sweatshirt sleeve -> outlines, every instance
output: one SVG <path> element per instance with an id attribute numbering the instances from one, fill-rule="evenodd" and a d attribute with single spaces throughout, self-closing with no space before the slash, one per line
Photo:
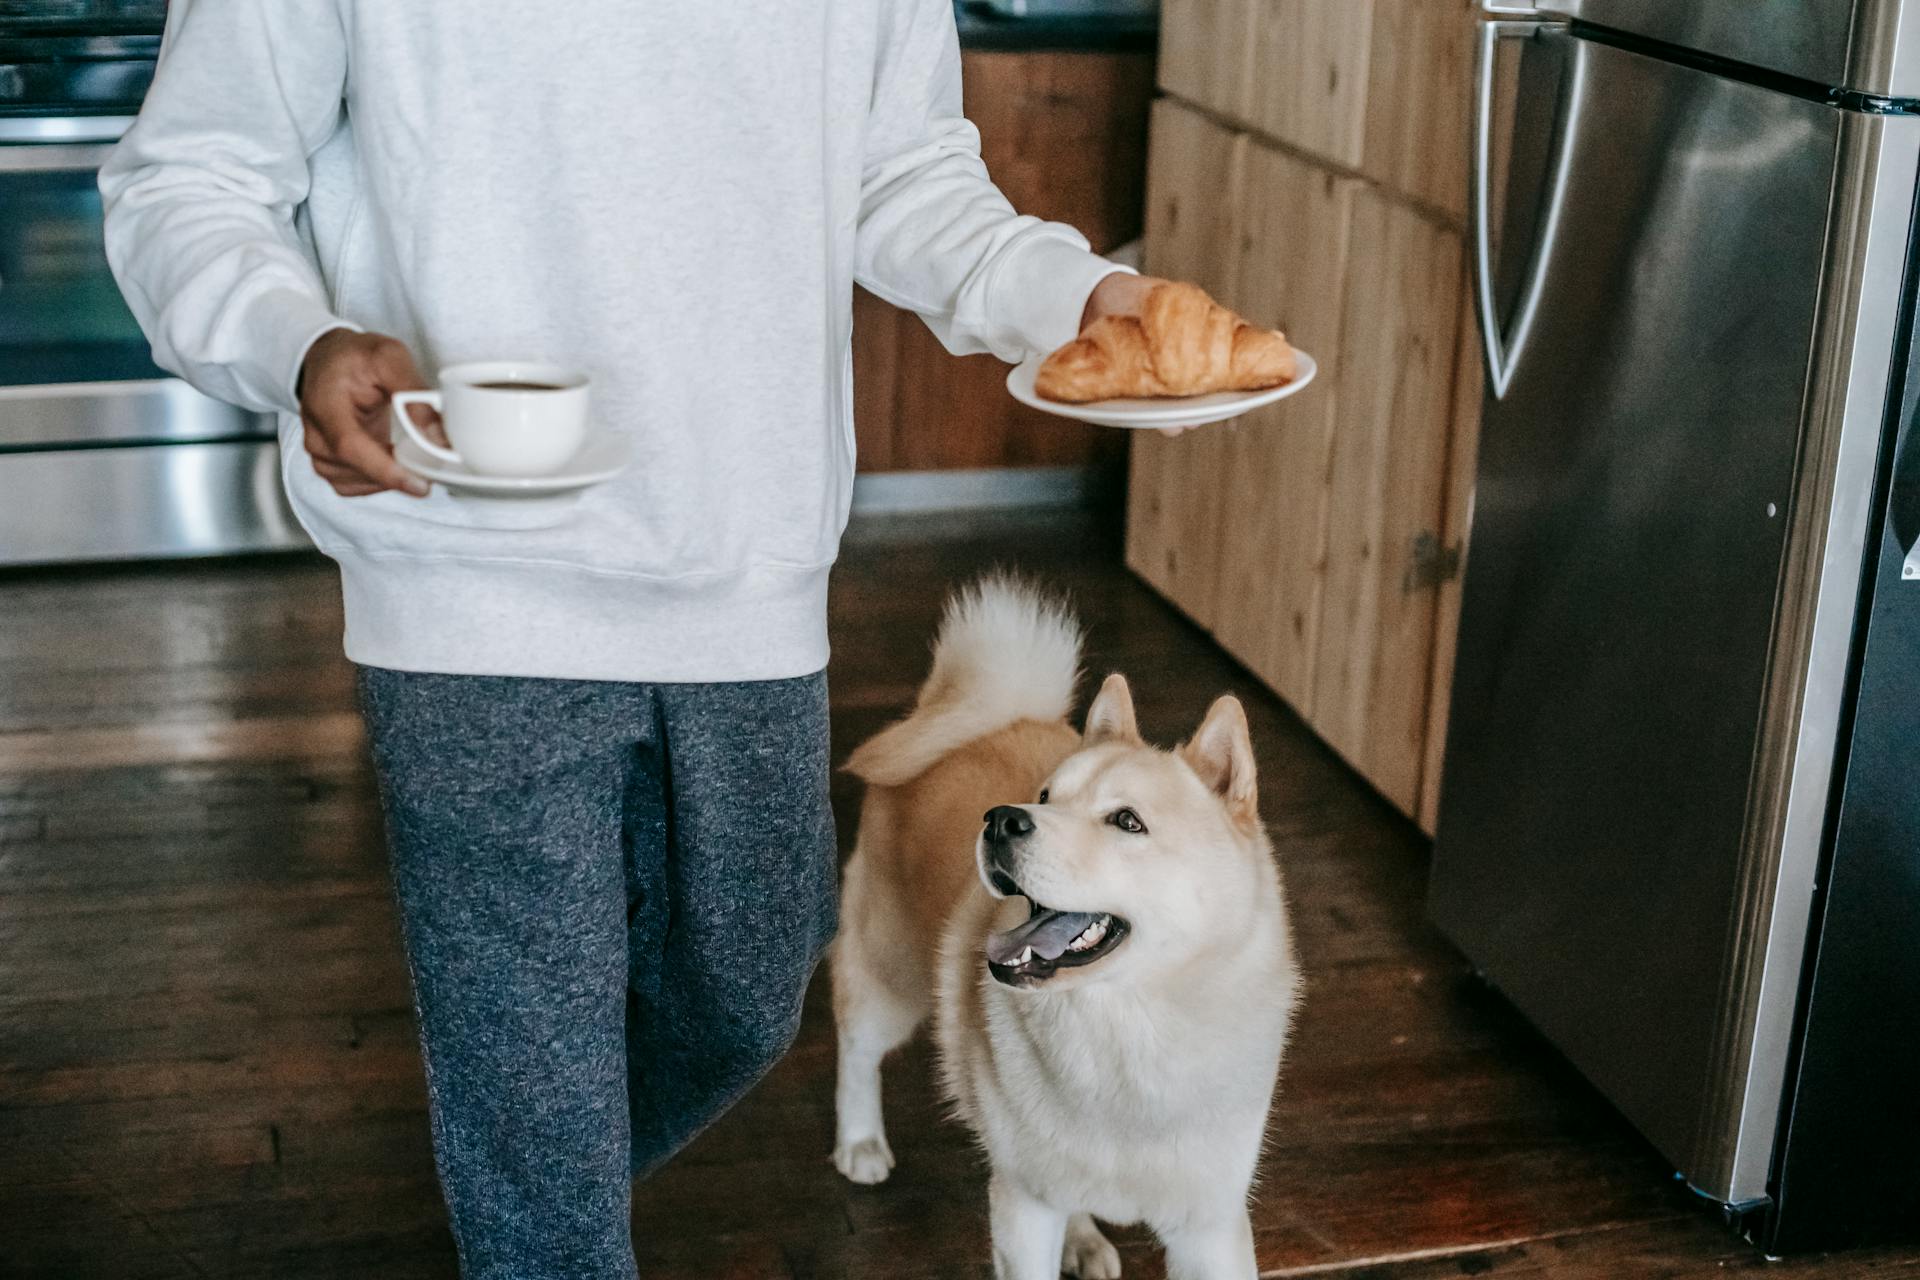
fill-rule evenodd
<path id="1" fill-rule="evenodd" d="M 1102 277 L 1127 269 L 1090 253 L 1085 238 L 1068 226 L 1017 214 L 989 177 L 981 158 L 977 130 L 962 115 L 960 54 L 952 0 L 881 0 L 889 21 L 883 30 L 867 132 L 857 244 L 856 279 L 876 295 L 921 315 L 951 353 L 989 352 L 1012 362 L 1052 350 L 1075 337 L 1087 298 Z"/>
<path id="2" fill-rule="evenodd" d="M 294 218 L 309 189 L 309 156 L 334 132 L 341 118 L 346 59 L 345 40 L 335 0 L 174 0 L 156 77 L 137 120 L 101 170 L 107 256 L 124 295 L 152 345 L 155 361 L 213 397 L 259 411 L 296 411 L 295 382 L 307 349 L 327 328 L 350 327 L 333 315 L 323 280 Z"/>

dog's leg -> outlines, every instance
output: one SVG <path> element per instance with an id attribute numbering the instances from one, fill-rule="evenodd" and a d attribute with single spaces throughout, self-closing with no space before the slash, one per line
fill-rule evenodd
<path id="1" fill-rule="evenodd" d="M 1073 1215 L 1068 1222 L 1061 1271 L 1077 1280 L 1117 1280 L 1121 1275 L 1121 1261 L 1116 1248 L 1102 1233 L 1090 1215 L 1082 1213 Z"/>
<path id="2" fill-rule="evenodd" d="M 990 1181 L 989 1194 L 991 1231 L 996 1280 L 1058 1280 L 1069 1216 L 1050 1207 L 996 1174 Z"/>
<path id="3" fill-rule="evenodd" d="M 1258 1268 L 1254 1251 L 1250 1220 L 1244 1209 L 1214 1217 L 1188 1220 L 1172 1225 L 1155 1225 L 1166 1249 L 1168 1280 L 1257 1280 Z"/>
<path id="4" fill-rule="evenodd" d="M 856 1183 L 875 1184 L 886 1180 L 895 1162 L 885 1135 L 881 1091 L 881 1062 L 887 1054 L 910 1038 L 928 1010 L 910 1004 L 876 975 L 863 949 L 859 923 L 849 920 L 849 928 L 832 946 L 831 965 L 838 1045 L 835 1164 L 841 1173 Z"/>

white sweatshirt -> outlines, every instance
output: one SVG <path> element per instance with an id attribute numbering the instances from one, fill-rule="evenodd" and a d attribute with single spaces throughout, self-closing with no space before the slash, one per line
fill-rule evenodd
<path id="1" fill-rule="evenodd" d="M 1092 286 L 1114 269 L 1069 228 L 1016 215 L 989 179 L 960 106 L 960 67 L 951 0 L 568 0 L 175 0 L 157 77 L 140 117 L 102 172 L 109 258 L 161 364 L 217 398 L 280 414 L 285 483 L 305 528 L 342 567 L 349 658 L 402 670 L 651 681 L 742 680 L 806 675 L 826 664 L 825 582 L 849 508 L 854 462 L 850 385 L 851 283 L 921 314 L 950 349 L 1016 359 L 1070 340 Z M 544 359 L 590 372 L 597 426 L 630 436 L 637 461 L 618 479 L 570 500 L 521 503 L 451 495 L 339 498 L 303 452 L 294 387 L 305 351 L 322 332 L 343 323 L 403 339 L 426 372 L 473 359 Z"/>

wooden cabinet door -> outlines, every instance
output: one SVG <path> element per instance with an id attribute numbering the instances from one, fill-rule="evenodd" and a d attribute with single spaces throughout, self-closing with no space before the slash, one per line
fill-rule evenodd
<path id="1" fill-rule="evenodd" d="M 1360 168 L 1366 127 L 1370 51 L 1374 34 L 1376 0 L 1252 0 L 1255 10 L 1245 119 L 1252 127 L 1281 142 L 1350 169 Z"/>
<path id="2" fill-rule="evenodd" d="M 1165 98 L 1155 104 L 1149 162 L 1146 265 L 1149 273 L 1196 282 L 1229 305 L 1237 303 L 1239 235 L 1236 230 L 1247 138 Z M 1154 432 L 1133 432 L 1127 520 L 1127 562 L 1137 573 L 1204 627 L 1214 623 L 1221 542 L 1221 480 L 1226 464 L 1225 435 L 1218 429 L 1199 429 L 1171 439 Z"/>
<path id="3" fill-rule="evenodd" d="M 1364 143 L 1359 167 L 1369 176 L 1457 221 L 1465 219 L 1475 35 L 1480 14 L 1477 0 L 1371 0 L 1374 8 L 1366 99 Z"/>
<path id="4" fill-rule="evenodd" d="M 1321 735 L 1403 812 L 1417 816 L 1439 770 L 1429 728 L 1444 721 L 1451 637 L 1437 646 L 1436 626 L 1451 626 L 1455 605 L 1432 573 L 1465 529 L 1478 366 L 1467 324 L 1463 247 L 1459 231 L 1431 210 L 1404 203 L 1366 181 L 1241 134 L 1182 104 L 1156 104 L 1149 173 L 1148 266 L 1155 273 L 1194 280 L 1258 323 L 1280 327 L 1321 362 L 1320 382 L 1299 395 L 1232 425 L 1202 428 L 1174 438 L 1135 433 L 1128 510 L 1127 563 L 1293 705 Z"/>
<path id="5" fill-rule="evenodd" d="M 1463 249 L 1458 233 L 1364 188 L 1354 201 L 1336 392 L 1340 403 L 1329 478 L 1326 586 L 1307 720 L 1402 812 L 1417 813 L 1427 730 L 1435 617 L 1435 589 L 1420 577 L 1419 538 L 1437 541 L 1442 529 L 1443 498 L 1454 404 Z"/>
<path id="6" fill-rule="evenodd" d="M 1214 631 L 1218 641 L 1297 708 L 1310 706 L 1327 563 L 1328 477 L 1340 400 L 1341 312 L 1349 252 L 1348 234 L 1358 180 L 1330 174 L 1287 154 L 1256 145 L 1248 151 L 1242 183 L 1237 306 L 1252 322 L 1281 329 L 1321 363 L 1320 377 L 1305 392 L 1223 428 L 1201 429 L 1219 433 L 1223 457 L 1220 475 L 1221 535 Z"/>
<path id="7" fill-rule="evenodd" d="M 1245 118 L 1249 84 L 1253 63 L 1253 38 L 1256 0 L 1162 0 L 1158 79 L 1161 86 L 1171 94 L 1234 119 Z"/>
<path id="8" fill-rule="evenodd" d="M 1452 220 L 1465 218 L 1468 131 L 1478 0 L 1165 0 L 1159 81 L 1165 91 L 1303 153 L 1360 173 Z"/>

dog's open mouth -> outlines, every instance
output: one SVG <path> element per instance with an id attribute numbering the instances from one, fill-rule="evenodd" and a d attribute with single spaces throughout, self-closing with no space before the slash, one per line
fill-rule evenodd
<path id="1" fill-rule="evenodd" d="M 1054 910 L 1033 901 L 1030 919 L 1015 928 L 989 935 L 985 949 L 990 974 L 999 982 L 1014 987 L 1036 987 L 1063 969 L 1090 965 L 1116 949 L 1131 929 L 1125 919 L 1108 913 L 1067 912 Z"/>

